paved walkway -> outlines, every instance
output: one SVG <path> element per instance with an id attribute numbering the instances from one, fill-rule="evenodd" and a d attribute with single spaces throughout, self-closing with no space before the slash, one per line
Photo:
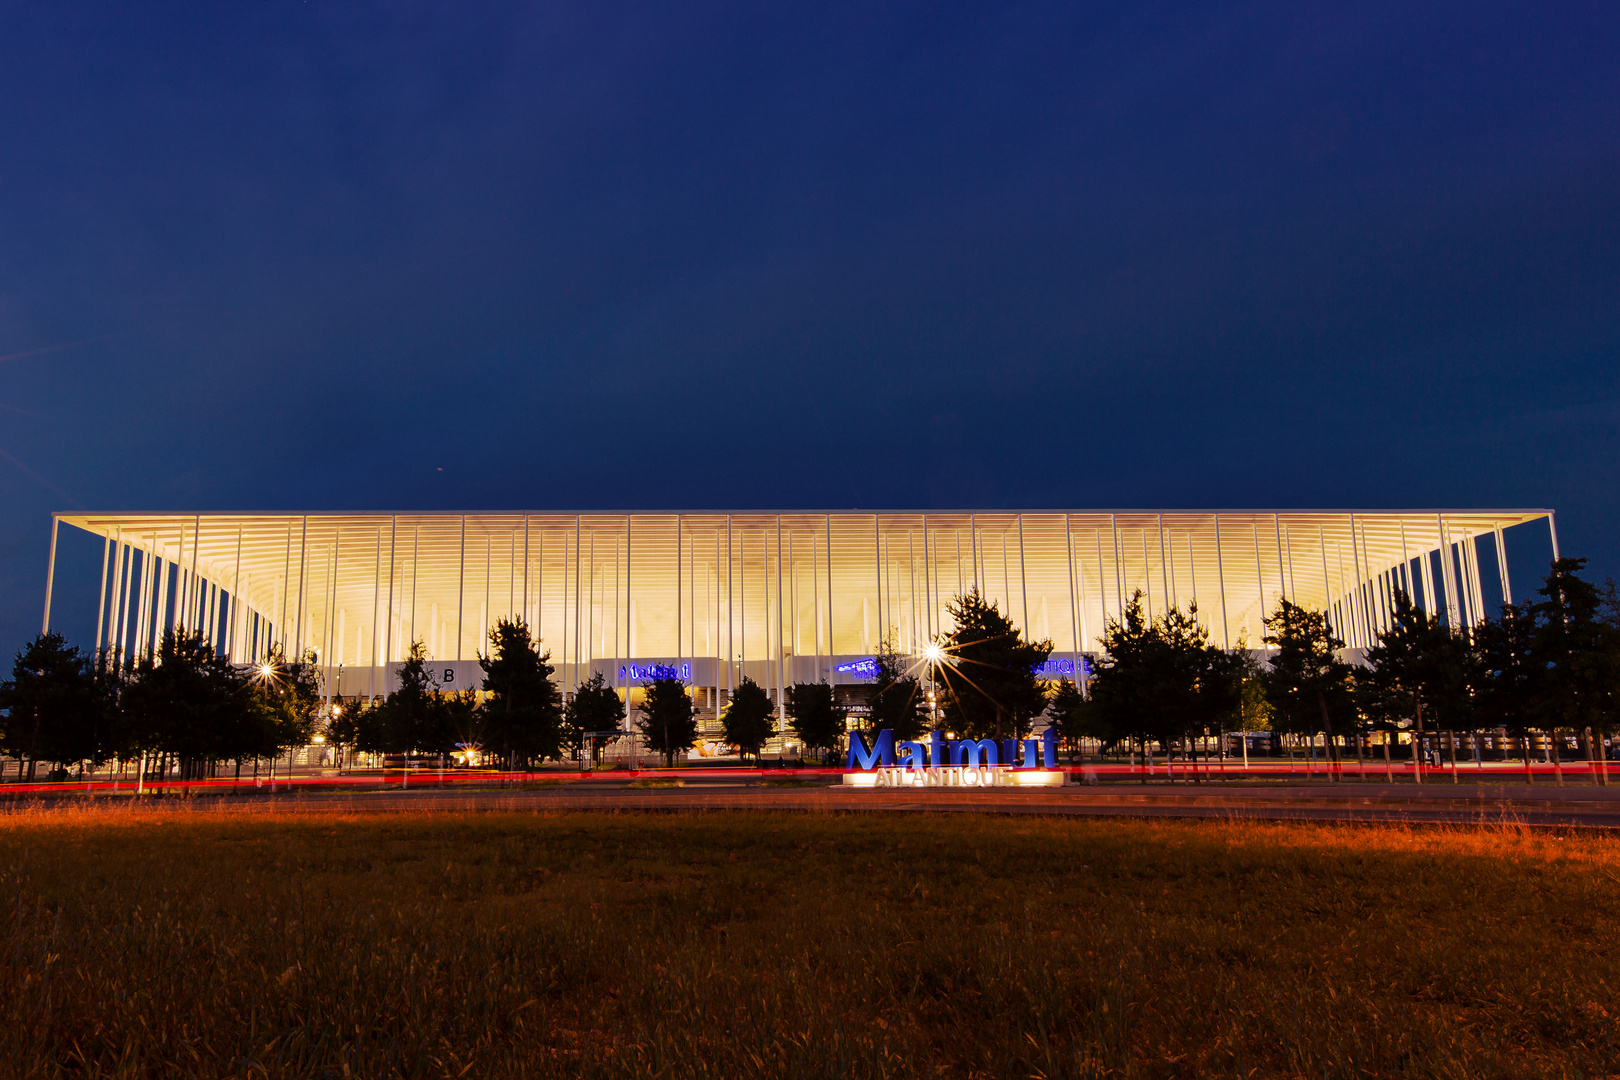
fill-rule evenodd
<path id="1" fill-rule="evenodd" d="M 640 789 L 598 782 L 523 790 L 420 789 L 359 792 L 298 791 L 277 795 L 260 794 L 143 801 L 138 808 L 125 798 L 57 799 L 13 803 L 15 809 L 56 809 L 66 812 L 251 812 L 272 809 L 299 813 L 504 810 L 543 811 L 580 810 L 661 812 L 735 810 L 763 810 L 832 813 L 863 812 L 918 812 L 1343 821 L 1620 829 L 1620 788 L 1425 784 L 1321 784 L 1266 787 L 1223 785 L 1110 784 L 1049 789 L 954 789 L 876 790 L 828 786 L 780 788 L 735 782 L 694 782 L 678 788 Z"/>

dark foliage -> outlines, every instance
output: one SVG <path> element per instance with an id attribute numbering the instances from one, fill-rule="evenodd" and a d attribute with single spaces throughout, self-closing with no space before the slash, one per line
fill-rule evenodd
<path id="1" fill-rule="evenodd" d="M 956 625 L 941 641 L 949 661 L 940 668 L 946 726 L 975 738 L 1024 736 L 1030 733 L 1033 721 L 1047 706 L 1044 689 L 1034 672 L 1051 656 L 1051 641 L 1026 642 L 1017 627 L 990 602 L 975 591 L 957 597 L 946 606 Z"/>
<path id="2" fill-rule="evenodd" d="M 848 708 L 839 702 L 832 687 L 825 682 L 815 683 L 797 683 L 789 686 L 786 691 L 785 709 L 793 732 L 807 749 L 827 752 L 836 751 L 842 744 L 846 731 Z"/>
<path id="3" fill-rule="evenodd" d="M 762 745 L 775 734 L 774 707 L 766 690 L 749 677 L 743 676 L 720 720 L 726 741 L 737 747 L 743 756 L 754 755 L 757 761 Z"/>
<path id="4" fill-rule="evenodd" d="M 484 733 L 489 746 L 501 753 L 511 768 L 561 756 L 563 736 L 563 708 L 560 693 L 552 679 L 554 668 L 549 664 L 550 654 L 539 652 L 524 621 L 502 618 L 489 633 L 491 653 L 478 659 L 484 672 L 483 687 L 488 696 L 482 705 Z"/>
<path id="5" fill-rule="evenodd" d="M 883 643 L 874 657 L 876 672 L 866 725 L 870 731 L 892 730 L 895 740 L 914 739 L 929 729 L 926 696 L 921 681 L 912 670 L 907 658 L 896 653 L 891 644 Z"/>
<path id="6" fill-rule="evenodd" d="M 1142 610 L 1142 594 L 1138 591 L 1129 601 L 1122 620 L 1108 619 L 1103 640 L 1107 652 L 1089 686 L 1095 714 L 1089 723 L 1106 743 L 1132 738 L 1169 746 L 1220 728 L 1223 720 L 1236 710 L 1241 699 L 1242 657 L 1210 644 L 1208 630 L 1198 622 L 1196 604 L 1184 612 L 1178 608 L 1157 619 L 1149 619 Z"/>
<path id="7" fill-rule="evenodd" d="M 673 766 L 676 754 L 688 751 L 695 745 L 697 736 L 696 710 L 685 684 L 674 678 L 659 678 L 645 684 L 645 696 L 640 708 L 643 717 L 638 723 L 645 746 L 663 755 L 667 766 Z"/>
<path id="8" fill-rule="evenodd" d="M 1352 666 L 1339 658 L 1344 642 L 1336 636 L 1325 613 L 1306 609 L 1283 598 L 1277 611 L 1265 621 L 1265 643 L 1274 649 L 1260 678 L 1272 710 L 1274 730 L 1308 736 L 1325 733 L 1330 753 L 1334 750 L 1336 737 L 1353 733 L 1358 721 L 1352 690 Z"/>
<path id="9" fill-rule="evenodd" d="M 15 656 L 11 678 L 0 683 L 0 710 L 6 715 L 0 722 L 0 747 L 9 755 L 28 759 L 30 775 L 37 761 L 68 763 L 88 760 L 99 763 L 111 754 L 109 727 L 114 713 L 110 679 L 99 674 L 91 660 L 72 647 L 60 633 L 52 632 L 38 635 Z"/>
<path id="10" fill-rule="evenodd" d="M 607 685 L 604 675 L 598 672 L 577 686 L 564 711 L 563 744 L 570 756 L 578 757 L 585 733 L 620 730 L 624 725 L 625 704 L 613 687 Z"/>

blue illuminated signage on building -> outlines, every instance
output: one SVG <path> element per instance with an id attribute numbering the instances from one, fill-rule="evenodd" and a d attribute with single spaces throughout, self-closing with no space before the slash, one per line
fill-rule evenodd
<path id="1" fill-rule="evenodd" d="M 689 682 L 692 678 L 692 666 L 690 662 L 683 662 L 678 664 L 652 664 L 642 665 L 633 663 L 621 665 L 619 669 L 619 680 L 624 681 L 650 681 L 659 679 L 670 678 Z"/>
<path id="2" fill-rule="evenodd" d="M 1076 662 L 1071 658 L 1051 658 L 1034 669 L 1033 674 L 1038 678 L 1048 679 L 1075 678 Z M 832 668 L 835 672 L 852 675 L 863 678 L 876 678 L 879 674 L 876 658 L 869 657 L 836 665 Z M 1090 661 L 1082 656 L 1079 662 L 1084 673 L 1089 676 L 1092 672 Z"/>
<path id="3" fill-rule="evenodd" d="M 1034 670 L 1034 674 L 1040 678 L 1073 678 L 1076 672 L 1076 665 L 1074 660 L 1069 658 L 1053 658 L 1048 660 Z M 1083 671 L 1087 676 L 1092 673 L 1090 661 L 1082 656 L 1079 661 Z"/>

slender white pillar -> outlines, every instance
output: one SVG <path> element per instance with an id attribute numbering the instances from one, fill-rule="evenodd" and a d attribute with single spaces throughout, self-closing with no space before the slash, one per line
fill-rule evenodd
<path id="1" fill-rule="evenodd" d="M 833 657 L 837 654 L 834 646 L 833 613 L 833 554 L 830 512 L 826 518 L 826 554 L 828 570 L 827 576 L 827 652 L 829 669 L 833 666 Z M 833 673 L 829 670 L 828 677 L 830 683 L 833 678 Z"/>
<path id="2" fill-rule="evenodd" d="M 1257 574 L 1257 610 L 1259 622 L 1258 631 L 1259 637 L 1263 640 L 1265 633 L 1266 599 L 1264 591 L 1264 583 L 1263 570 L 1258 542 L 1258 531 L 1257 522 L 1251 522 L 1251 530 Z"/>
<path id="3" fill-rule="evenodd" d="M 1065 533 L 1065 542 L 1071 615 L 1072 655 L 1077 686 L 1084 690 L 1086 685 L 1082 670 L 1080 651 L 1081 642 L 1078 612 L 1079 604 L 1073 547 L 1071 517 L 1069 513 L 1064 514 Z"/>
<path id="4" fill-rule="evenodd" d="M 1558 538 L 1556 530 L 1555 517 L 1554 513 L 1549 511 L 1547 518 L 1549 525 L 1549 531 L 1552 551 L 1553 561 L 1557 562 L 1560 558 Z"/>
<path id="5" fill-rule="evenodd" d="M 1274 512 L 1274 534 L 1279 564 L 1280 593 L 1283 599 L 1289 599 L 1290 585 L 1286 571 L 1286 565 L 1284 560 L 1282 532 L 1280 525 L 1280 514 Z"/>
<path id="6" fill-rule="evenodd" d="M 1219 527 L 1219 515 L 1215 514 L 1213 518 L 1215 547 L 1217 558 L 1217 573 L 1222 619 L 1222 629 L 1223 649 L 1230 651 L 1231 647 L 1230 639 L 1226 592 L 1224 581 L 1224 572 L 1222 551 Z"/>
<path id="7" fill-rule="evenodd" d="M 1493 527 L 1501 588 L 1504 603 L 1512 604 L 1512 592 L 1502 527 L 1498 524 Z"/>
<path id="8" fill-rule="evenodd" d="M 681 514 L 676 514 L 676 548 L 675 552 L 676 574 L 676 655 L 677 662 L 686 654 L 683 632 L 684 601 L 683 586 L 685 581 L 683 559 L 683 535 Z"/>
<path id="9" fill-rule="evenodd" d="M 375 545 L 374 570 L 373 608 L 371 628 L 371 649 L 368 665 L 368 698 L 376 698 L 376 678 L 378 663 L 378 621 L 380 609 L 381 575 L 381 559 L 382 549 L 380 527 L 376 533 Z"/>
<path id="10" fill-rule="evenodd" d="M 465 559 L 466 515 L 461 515 L 458 565 L 458 590 L 456 660 L 459 664 L 462 658 L 464 631 L 465 591 Z M 458 668 L 458 679 L 460 674 Z"/>
<path id="11" fill-rule="evenodd" d="M 1442 561 L 1442 582 L 1444 587 L 1447 623 L 1450 630 L 1455 633 L 1460 627 L 1459 597 L 1452 545 L 1442 514 L 1436 514 L 1438 541 L 1438 548 Z"/>
<path id="12" fill-rule="evenodd" d="M 50 618 L 59 525 L 59 519 L 53 513 L 51 527 L 51 534 L 48 561 L 47 576 L 41 634 L 49 633 Z"/>
<path id="13" fill-rule="evenodd" d="M 98 600 L 98 611 L 96 624 L 95 661 L 98 668 L 101 664 L 103 622 L 105 617 L 108 579 L 108 562 L 111 545 L 111 537 L 109 533 L 104 539 L 104 548 L 101 563 L 101 579 Z"/>
<path id="14" fill-rule="evenodd" d="M 776 533 L 776 646 L 775 651 L 777 686 L 777 695 L 776 699 L 779 717 L 779 724 L 785 686 L 785 650 L 783 642 L 784 619 L 783 614 L 782 541 L 781 518 L 778 514 L 775 521 Z"/>
<path id="15" fill-rule="evenodd" d="M 1164 595 L 1164 609 L 1166 618 L 1168 618 L 1172 607 L 1172 600 L 1164 531 L 1163 514 L 1159 513 L 1157 517 L 1157 524 L 1161 563 L 1161 584 Z"/>
<path id="16" fill-rule="evenodd" d="M 1027 585 L 1026 552 L 1024 536 L 1023 519 L 1023 514 L 1019 513 L 1017 518 L 1018 522 L 1018 544 L 1020 560 L 1021 595 L 1023 611 L 1023 632 L 1027 641 L 1032 635 L 1029 612 Z"/>
<path id="17" fill-rule="evenodd" d="M 226 654 L 229 661 L 236 662 L 239 643 L 239 626 L 242 620 L 239 610 L 245 606 L 240 602 L 241 592 L 241 573 L 244 526 L 239 521 L 238 538 L 229 605 L 229 626 L 226 645 Z"/>
<path id="18" fill-rule="evenodd" d="M 133 544 L 125 542 L 123 546 L 123 555 L 119 565 L 120 569 L 122 598 L 118 605 L 117 622 L 116 659 L 121 666 L 125 656 L 126 635 L 130 633 L 129 624 L 131 583 L 134 577 L 135 553 L 136 549 Z"/>
<path id="19" fill-rule="evenodd" d="M 394 638 L 394 609 L 397 524 L 397 515 L 390 517 L 390 532 L 387 593 L 387 600 L 384 629 L 384 646 L 382 655 L 384 690 L 388 692 L 387 667 L 392 661 Z"/>

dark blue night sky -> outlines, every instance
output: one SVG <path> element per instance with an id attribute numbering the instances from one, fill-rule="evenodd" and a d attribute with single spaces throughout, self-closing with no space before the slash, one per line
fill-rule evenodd
<path id="1" fill-rule="evenodd" d="M 0 4 L 0 651 L 38 629 L 51 510 L 1106 507 L 1556 507 L 1565 552 L 1591 555 L 1597 576 L 1620 575 L 1620 9 L 1613 4 L 1397 3 L 651 4 L 305 3 Z M 63 569 L 93 580 L 58 594 L 68 627 L 94 618 L 94 569 Z"/>

